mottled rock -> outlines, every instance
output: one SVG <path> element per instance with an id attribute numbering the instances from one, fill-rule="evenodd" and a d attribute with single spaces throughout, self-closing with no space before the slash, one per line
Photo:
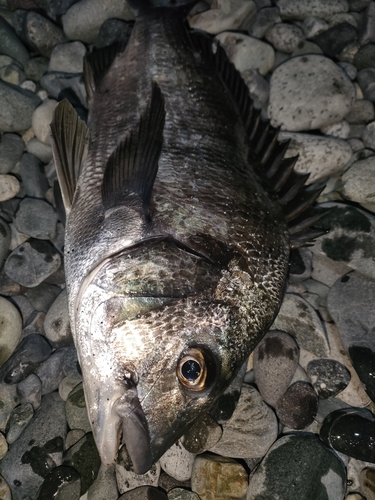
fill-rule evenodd
<path id="1" fill-rule="evenodd" d="M 17 384 L 17 394 L 19 398 L 20 403 L 23 404 L 31 403 L 34 409 L 35 410 L 39 408 L 41 403 L 42 393 L 42 384 L 38 376 L 32 373 L 27 377 L 21 381 Z"/>
<path id="2" fill-rule="evenodd" d="M 321 399 L 325 399 L 336 396 L 338 394 L 347 387 L 350 381 L 350 373 L 344 365 L 333 359 L 322 359 L 320 360 L 314 360 L 310 361 L 307 367 L 307 372 L 317 393 Z"/>
<path id="3" fill-rule="evenodd" d="M 375 155 L 364 160 L 354 162 L 344 174 L 342 178 L 343 183 L 342 190 L 342 194 L 351 201 L 352 201 L 362 204 L 371 203 L 375 203 L 375 187 L 372 181 L 375 175 Z"/>
<path id="4" fill-rule="evenodd" d="M 58 389 L 60 382 L 63 380 L 64 376 L 63 370 L 62 370 L 66 348 L 62 348 L 57 350 L 45 361 L 36 368 L 35 372 L 37 376 L 38 376 L 42 383 L 42 395 L 48 394 Z"/>
<path id="5" fill-rule="evenodd" d="M 20 405 L 15 408 L 10 416 L 7 426 L 6 432 L 7 438 L 7 442 L 10 444 L 14 443 L 17 440 L 31 420 L 33 416 L 34 412 L 33 407 L 31 403 L 26 403 Z"/>
<path id="6" fill-rule="evenodd" d="M 347 139 L 349 137 L 350 133 L 350 127 L 349 123 L 345 120 L 342 120 L 342 121 L 322 127 L 321 126 L 321 131 L 326 135 L 335 137 L 343 139 Z"/>
<path id="7" fill-rule="evenodd" d="M 329 27 L 328 23 L 321 18 L 312 16 L 307 16 L 300 25 L 307 39 L 311 39 L 323 32 L 327 30 Z"/>
<path id="8" fill-rule="evenodd" d="M 18 310 L 10 301 L 3 297 L 0 297 L 0 323 L 1 327 L 0 332 L 0 367 L 7 361 L 14 351 L 20 339 L 22 331 L 22 319 Z"/>
<path id="9" fill-rule="evenodd" d="M 36 107 L 40 102 L 39 98 L 36 94 L 16 86 L 0 80 L 0 130 L 4 132 L 16 132 L 24 130 L 30 127 L 32 115 Z"/>
<path id="10" fill-rule="evenodd" d="M 212 34 L 217 34 L 229 30 L 237 30 L 242 28 L 247 25 L 256 14 L 256 6 L 254 1 L 250 0 L 240 1 L 242 0 L 217 0 L 211 9 L 210 9 L 195 15 L 190 18 L 189 23 L 191 28 L 204 30 Z"/>
<path id="11" fill-rule="evenodd" d="M 314 129 L 340 121 L 349 111 L 355 99 L 355 92 L 354 87 L 344 71 L 329 59 L 320 55 L 313 54 L 309 55 L 299 56 L 287 61 L 279 66 L 272 75 L 270 83 L 270 101 L 268 112 L 273 126 L 280 126 L 285 130 L 294 131 Z"/>
<path id="12" fill-rule="evenodd" d="M 241 73 L 250 69 L 256 69 L 262 75 L 266 74 L 273 66 L 274 62 L 274 51 L 272 46 L 260 40 L 239 33 L 227 32 L 223 32 L 216 37 L 223 46 L 230 60 Z"/>
<path id="13" fill-rule="evenodd" d="M 74 468 L 65 465 L 61 465 L 51 470 L 46 477 L 38 493 L 37 500 L 79 500 L 81 488 L 80 475 Z"/>
<path id="14" fill-rule="evenodd" d="M 17 228 L 19 231 L 32 237 L 43 240 L 47 240 L 54 237 L 56 232 L 57 215 L 53 207 L 43 200 L 31 198 L 27 198 L 21 201 L 15 220 Z"/>
<path id="15" fill-rule="evenodd" d="M 194 492 L 181 488 L 174 488 L 168 492 L 168 500 L 200 500 L 199 496 Z"/>
<path id="16" fill-rule="evenodd" d="M 311 15 L 329 21 L 334 14 L 348 11 L 348 4 L 346 0 L 331 0 L 329 3 L 324 0 L 279 0 L 277 4 L 278 8 L 279 8 L 282 19 L 291 20 L 303 20 Z"/>
<path id="17" fill-rule="evenodd" d="M 259 10 L 258 11 L 252 21 L 248 29 L 249 35 L 259 39 L 263 38 L 269 28 L 270 28 L 275 24 L 281 22 L 279 11 L 277 7 L 266 7 Z"/>
<path id="18" fill-rule="evenodd" d="M 205 414 L 196 420 L 193 424 L 185 433 L 181 440 L 182 443 L 185 449 L 194 454 L 202 453 L 216 445 L 221 438 L 223 432 L 221 427 L 209 414 Z"/>
<path id="19" fill-rule="evenodd" d="M 17 389 L 15 385 L 7 385 L 0 382 L 0 431 L 4 433 L 10 416 L 15 406 L 19 404 L 19 400 L 17 394 Z"/>
<path id="20" fill-rule="evenodd" d="M 192 470 L 195 457 L 195 454 L 191 453 L 185 449 L 186 448 L 178 441 L 170 447 L 160 458 L 160 464 L 162 469 L 168 474 L 172 477 L 179 481 L 185 481 L 191 478 Z"/>
<path id="21" fill-rule="evenodd" d="M 278 331 L 272 331 L 267 333 L 254 351 L 254 369 L 255 379 L 260 393 L 265 401 L 271 406 L 275 406 L 277 402 L 283 395 L 287 389 L 296 369 L 298 364 L 299 354 L 298 346 L 293 337 L 284 332 Z"/>
<path id="22" fill-rule="evenodd" d="M 15 134 L 8 134 L 3 134 L 0 144 L 0 174 L 6 174 L 11 171 L 15 167 L 16 163 L 20 160 L 24 149 L 24 142 L 21 137 Z"/>
<path id="23" fill-rule="evenodd" d="M 24 67 L 27 77 L 33 81 L 38 82 L 40 81 L 43 75 L 48 69 L 49 60 L 46 58 L 41 56 L 37 56 L 29 60 Z"/>
<path id="24" fill-rule="evenodd" d="M 374 106 L 372 102 L 364 99 L 356 100 L 353 105 L 349 113 L 346 117 L 346 120 L 350 123 L 356 124 L 359 123 L 367 123 L 374 120 L 375 116 L 374 110 Z"/>
<path id="25" fill-rule="evenodd" d="M 7 441 L 5 437 L 1 432 L 0 434 L 0 461 L 5 456 L 8 450 L 8 445 Z M 2 493 L 5 493 L 2 491 L 1 478 L 0 480 L 0 498 L 5 498 L 1 496 Z M 9 495 L 9 500 L 11 500 L 11 498 Z"/>
<path id="26" fill-rule="evenodd" d="M 119 451 L 116 462 L 116 477 L 118 488 L 121 494 L 127 492 L 141 486 L 157 486 L 161 470 L 159 462 L 153 465 L 147 473 L 138 475 L 133 470 L 132 463 L 128 455 L 125 447 L 123 446 Z"/>
<path id="27" fill-rule="evenodd" d="M 311 40 L 321 48 L 325 55 L 332 57 L 336 57 L 347 45 L 356 39 L 357 35 L 357 29 L 351 24 L 347 22 L 336 24 L 327 30 L 313 38 Z"/>
<path id="28" fill-rule="evenodd" d="M 88 418 L 84 394 L 83 388 L 82 384 L 80 384 L 71 391 L 66 402 L 66 413 L 69 427 L 72 429 L 81 429 L 87 432 L 91 432 L 91 427 Z"/>
<path id="29" fill-rule="evenodd" d="M 57 46 L 53 49 L 50 60 L 48 70 L 51 71 L 58 71 L 74 73 L 83 73 L 83 59 L 86 52 L 86 48 L 83 43 L 77 41 L 75 42 L 65 43 Z"/>
<path id="30" fill-rule="evenodd" d="M 263 456 L 266 451 L 276 439 L 278 434 L 277 421 L 274 413 L 263 401 L 260 395 L 256 389 L 250 386 L 244 384 L 238 404 L 232 416 L 227 422 L 223 424 L 223 434 L 221 440 L 209 450 L 220 455 L 238 458 L 255 458 Z"/>
<path id="31" fill-rule="evenodd" d="M 197 457 L 194 463 L 192 478 L 192 490 L 198 494 L 201 500 L 229 500 L 244 499 L 248 483 L 248 476 L 242 465 L 230 458 L 204 454 Z"/>
<path id="32" fill-rule="evenodd" d="M 260 109 L 268 102 L 269 96 L 269 85 L 267 81 L 259 74 L 257 70 L 250 69 L 243 72 L 242 76 L 245 82 L 249 89 L 250 96 L 256 109 Z"/>
<path id="33" fill-rule="evenodd" d="M 270 42 L 276 50 L 286 53 L 292 53 L 304 39 L 304 35 L 302 30 L 297 26 L 293 24 L 281 23 L 277 23 L 270 28 L 267 32 L 265 36 L 266 40 Z"/>
<path id="34" fill-rule="evenodd" d="M 363 11 L 359 25 L 359 42 L 364 45 L 370 42 L 375 42 L 375 4 L 373 1 L 369 3 L 364 13 Z"/>
<path id="35" fill-rule="evenodd" d="M 70 326 L 68 306 L 66 289 L 64 289 L 56 299 L 48 311 L 45 322 L 45 329 L 46 335 L 53 347 L 61 347 L 66 346 L 72 343 L 72 335 Z"/>
<path id="36" fill-rule="evenodd" d="M 372 123 L 367 124 L 365 128 L 363 133 L 362 138 L 363 141 L 365 146 L 374 150 L 375 150 L 375 121 L 370 122 Z"/>
<path id="37" fill-rule="evenodd" d="M 345 468 L 341 460 L 317 439 L 314 434 L 302 433 L 294 435 L 287 435 L 279 439 L 271 448 L 250 479 L 249 488 L 247 492 L 246 500 L 250 500 L 278 498 L 282 500 L 304 500 L 329 498 L 340 500 L 344 498 L 346 487 L 346 477 Z"/>
<path id="38" fill-rule="evenodd" d="M 15 176 L 6 174 L 0 174 L 0 202 L 2 202 L 13 198 L 19 193 L 20 189 L 20 184 L 18 180 Z"/>
<path id="39" fill-rule="evenodd" d="M 318 397 L 311 384 L 303 381 L 297 381 L 289 387 L 283 396 L 278 401 L 276 407 L 276 412 L 278 417 L 283 424 L 293 429 L 304 429 L 312 423 L 316 415 L 318 406 Z"/>

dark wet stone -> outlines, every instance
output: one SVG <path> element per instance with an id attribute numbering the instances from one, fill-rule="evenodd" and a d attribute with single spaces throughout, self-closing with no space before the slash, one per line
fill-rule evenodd
<path id="1" fill-rule="evenodd" d="M 23 153 L 20 164 L 20 173 L 25 191 L 26 195 L 35 198 L 45 198 L 46 193 L 49 188 L 49 184 L 44 169 L 43 164 L 35 155 L 28 153 Z"/>
<path id="2" fill-rule="evenodd" d="M 292 249 L 289 262 L 289 282 L 294 283 L 299 283 L 305 280 L 311 276 L 312 268 L 312 255 L 310 250 L 304 249 Z"/>
<path id="3" fill-rule="evenodd" d="M 81 382 L 80 384 L 71 391 L 66 402 L 66 413 L 69 426 L 72 429 L 81 429 L 86 432 L 90 432 L 91 428 L 88 418 L 87 410 L 85 400 L 83 386 Z"/>
<path id="4" fill-rule="evenodd" d="M 22 43 L 18 38 L 13 28 L 4 18 L 0 16 L 0 41 L 1 53 L 9 56 L 21 63 L 22 65 L 26 64 L 30 57 L 29 53 Z"/>
<path id="5" fill-rule="evenodd" d="M 48 473 L 38 493 L 37 500 L 58 500 L 63 493 L 64 499 L 79 500 L 81 487 L 80 482 L 80 475 L 74 468 L 64 465 L 55 468 Z"/>
<path id="6" fill-rule="evenodd" d="M 34 307 L 30 304 L 30 302 L 26 296 L 24 295 L 20 295 L 16 296 L 13 296 L 11 300 L 17 307 L 21 313 L 21 314 L 23 321 L 24 326 L 25 324 L 28 319 L 34 311 Z"/>
<path id="7" fill-rule="evenodd" d="M 38 285 L 48 277 L 58 270 L 61 264 L 61 257 L 57 250 L 47 241 L 31 238 L 14 250 L 7 259 L 4 268 L 6 274 L 13 280 L 23 286 L 28 287 L 33 287 Z"/>
<path id="8" fill-rule="evenodd" d="M 32 92 L 17 86 L 0 80 L 0 131 L 7 132 L 16 132 L 23 131 L 31 126 L 33 112 L 40 103 L 40 98 Z"/>
<path id="9" fill-rule="evenodd" d="M 43 335 L 44 335 L 44 331 L 45 313 L 43 312 L 37 311 L 33 311 L 25 323 L 23 331 L 23 336 L 36 333 Z"/>
<path id="10" fill-rule="evenodd" d="M 330 398 L 335 396 L 345 389 L 349 383 L 351 378 L 349 370 L 338 361 L 331 359 L 321 359 L 319 360 L 314 360 L 310 361 L 307 367 L 307 372 L 318 395 L 322 399 Z"/>
<path id="11" fill-rule="evenodd" d="M 202 417 L 198 418 L 190 428 L 186 432 L 182 438 L 182 443 L 185 449 L 190 452 L 195 454 L 202 453 L 215 445 L 220 439 L 222 435 L 222 427 L 208 414 L 204 414 Z"/>
<path id="12" fill-rule="evenodd" d="M 362 15 L 361 18 L 358 29 L 359 29 L 359 34 L 358 38 L 361 45 L 365 45 L 367 43 L 371 42 L 375 42 L 375 2 L 373 1 L 368 4 L 368 5 L 365 11 Z"/>
<path id="13" fill-rule="evenodd" d="M 357 35 L 357 29 L 351 24 L 345 22 L 333 26 L 327 30 L 322 33 L 311 39 L 311 41 L 320 47 L 325 55 L 332 57 L 336 56 L 350 43 L 356 39 Z"/>
<path id="14" fill-rule="evenodd" d="M 298 381 L 291 385 L 285 393 L 283 397 L 279 400 L 276 406 L 276 413 L 281 422 L 285 425 L 293 429 L 303 429 L 312 423 L 317 413 L 318 405 L 318 397 L 312 386 L 308 382 Z"/>
<path id="15" fill-rule="evenodd" d="M 0 377 L 6 384 L 15 384 L 23 380 L 34 371 L 36 367 L 48 358 L 51 352 L 51 347 L 48 342 L 42 335 L 32 334 L 24 338 L 10 358 L 5 362 L 0 371 Z"/>
<path id="16" fill-rule="evenodd" d="M 1 140 L 0 145 L 0 174 L 7 174 L 15 167 L 16 163 L 20 160 L 25 147 L 24 142 L 21 137 L 15 134 L 4 134 Z"/>
<path id="17" fill-rule="evenodd" d="M 79 367 L 76 349 L 74 345 L 70 345 L 65 351 L 65 355 L 63 369 L 65 376 L 71 376 L 82 375 L 82 373 Z"/>
<path id="18" fill-rule="evenodd" d="M 65 453 L 63 464 L 70 466 L 77 470 L 81 476 L 81 495 L 83 495 L 93 483 L 97 477 L 101 462 L 92 433 L 88 433 Z"/>
<path id="19" fill-rule="evenodd" d="M 31 403 L 34 409 L 35 410 L 39 408 L 41 403 L 42 389 L 42 385 L 40 380 L 36 374 L 30 374 L 27 378 L 17 384 L 17 394 L 21 404 Z"/>
<path id="20" fill-rule="evenodd" d="M 26 295 L 34 309 L 39 311 L 43 311 L 47 313 L 56 298 L 61 292 L 61 288 L 55 285 L 43 283 L 36 287 L 29 289 Z"/>
<path id="21" fill-rule="evenodd" d="M 281 21 L 278 7 L 266 7 L 258 11 L 255 17 L 251 19 L 250 24 L 248 28 L 248 32 L 250 36 L 260 39 L 264 37 L 269 28 L 270 28 L 276 23 L 282 22 Z"/>
<path id="22" fill-rule="evenodd" d="M 18 295 L 21 293 L 25 293 L 26 289 L 12 279 L 6 274 L 4 269 L 3 268 L 0 272 L 0 295 L 9 296 Z"/>
<path id="23" fill-rule="evenodd" d="M 13 22 L 14 28 L 17 34 L 32 50 L 37 52 L 46 57 L 50 57 L 53 49 L 57 45 L 65 42 L 68 40 L 62 29 L 43 16 L 36 12 L 25 10 L 16 10 L 13 15 Z"/>
<path id="24" fill-rule="evenodd" d="M 368 68 L 375 68 L 375 43 L 368 43 L 360 48 L 356 54 L 354 58 L 353 63 L 359 71 Z"/>
<path id="25" fill-rule="evenodd" d="M 120 496 L 118 500 L 166 500 L 168 498 L 164 492 L 157 488 L 150 486 L 141 486 L 137 488 L 129 491 Z"/>
<path id="26" fill-rule="evenodd" d="M 331 316 L 336 323 L 343 346 L 349 356 L 358 375 L 365 387 L 366 391 L 373 401 L 375 401 L 375 342 L 373 331 L 375 320 L 375 311 L 373 306 L 375 302 L 375 280 L 356 272 L 350 272 L 335 282 L 328 296 L 328 308 Z"/>
<path id="27" fill-rule="evenodd" d="M 323 422 L 320 432 L 320 437 L 324 443 L 330 446 L 339 452 L 359 460 L 375 463 L 375 417 L 370 411 L 363 409 L 356 409 L 350 408 L 335 411 L 327 416 Z"/>
<path id="28" fill-rule="evenodd" d="M 15 408 L 10 416 L 7 426 L 6 431 L 7 443 L 11 444 L 15 442 L 21 434 L 32 418 L 34 413 L 33 406 L 29 403 L 25 403 L 20 405 Z"/>
<path id="29" fill-rule="evenodd" d="M 62 348 L 57 350 L 45 361 L 36 368 L 35 372 L 37 376 L 38 376 L 42 383 L 42 396 L 58 389 L 60 383 L 65 376 L 62 367 L 63 367 L 66 350 L 66 348 Z"/>
<path id="30" fill-rule="evenodd" d="M 216 401 L 209 413 L 216 422 L 220 424 L 225 422 L 229 420 L 233 414 L 238 402 L 241 393 L 241 389 L 243 381 L 244 376 L 246 372 L 246 363 L 241 369 L 236 377 L 229 386 L 224 392 Z"/>
<path id="31" fill-rule="evenodd" d="M 287 389 L 292 379 L 298 364 L 299 356 L 299 351 L 298 346 L 293 337 L 284 332 L 275 330 L 267 333 L 254 351 L 254 371 L 256 383 L 263 398 L 270 406 L 275 406 L 277 402 L 283 395 Z"/>
<path id="32" fill-rule="evenodd" d="M 56 233 L 57 215 L 52 205 L 41 199 L 30 198 L 26 198 L 21 201 L 16 217 L 15 222 L 17 228 L 20 232 L 37 239 L 47 240 L 54 237 Z"/>
<path id="33" fill-rule="evenodd" d="M 56 392 L 43 397 L 41 406 L 36 412 L 34 417 L 18 439 L 9 447 L 9 451 L 0 463 L 0 472 L 11 488 L 13 500 L 22 500 L 28 496 L 34 499 L 44 479 L 50 471 L 61 464 L 65 436 L 67 427 L 63 401 Z"/>
<path id="34" fill-rule="evenodd" d="M 191 491 L 181 488 L 175 488 L 169 492 L 168 495 L 168 500 L 200 500 L 200 497 L 195 492 Z"/>
<path id="35" fill-rule="evenodd" d="M 272 446 L 259 466 L 251 477 L 246 500 L 266 500 L 278 498 L 284 500 L 326 500 L 331 499 L 340 500 L 344 498 L 346 487 L 346 470 L 341 460 L 314 435 L 307 433 L 299 433 L 294 435 L 287 435 L 281 438 Z"/>
<path id="36" fill-rule="evenodd" d="M 103 48 L 113 44 L 114 43 L 118 43 L 124 46 L 126 45 L 130 37 L 134 23 L 130 22 L 125 22 L 121 20 L 112 18 L 106 20 L 101 26 L 97 37 L 94 43 L 94 46 L 99 49 L 99 48 Z"/>
<path id="37" fill-rule="evenodd" d="M 357 79 L 364 96 L 364 98 L 374 102 L 375 100 L 375 68 L 368 68 L 362 70 L 358 72 Z"/>
<path id="38" fill-rule="evenodd" d="M 318 410 L 315 420 L 319 423 L 322 423 L 327 416 L 334 411 L 348 408 L 352 407 L 338 398 L 330 398 L 325 400 L 319 399 Z"/>
<path id="39" fill-rule="evenodd" d="M 29 60 L 25 66 L 25 72 L 28 78 L 29 79 L 34 81 L 39 82 L 48 68 L 49 63 L 49 59 L 41 56 L 37 56 Z"/>

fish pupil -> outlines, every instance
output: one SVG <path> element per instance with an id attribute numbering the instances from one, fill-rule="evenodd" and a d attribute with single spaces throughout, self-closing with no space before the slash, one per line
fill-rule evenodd
<path id="1" fill-rule="evenodd" d="M 181 371 L 182 375 L 188 380 L 190 381 L 194 381 L 199 377 L 201 370 L 201 368 L 197 362 L 193 360 L 189 360 L 182 364 Z"/>

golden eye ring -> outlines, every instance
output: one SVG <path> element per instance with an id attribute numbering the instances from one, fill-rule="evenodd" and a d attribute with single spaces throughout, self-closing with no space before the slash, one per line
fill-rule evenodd
<path id="1" fill-rule="evenodd" d="M 207 373 L 207 365 L 204 353 L 200 348 L 191 348 L 181 357 L 177 365 L 177 376 L 183 387 L 191 391 L 200 391 L 204 389 L 206 385 Z"/>

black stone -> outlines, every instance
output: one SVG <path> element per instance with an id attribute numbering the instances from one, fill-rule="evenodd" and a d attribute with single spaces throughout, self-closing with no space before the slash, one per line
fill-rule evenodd
<path id="1" fill-rule="evenodd" d="M 318 398 L 316 393 L 310 383 L 299 381 L 291 385 L 285 393 L 283 397 L 279 400 L 276 406 L 276 413 L 281 422 L 285 425 L 293 429 L 303 429 L 312 423 L 317 413 L 318 405 Z"/>
<path id="2" fill-rule="evenodd" d="M 355 409 L 350 408 L 335 411 L 328 415 L 323 422 L 320 432 L 320 437 L 324 443 L 330 446 L 339 452 L 359 460 L 375 463 L 375 417 L 370 411 L 362 409 Z"/>
<path id="3" fill-rule="evenodd" d="M 366 391 L 370 398 L 375 402 L 375 352 L 371 349 L 367 347 L 353 345 L 349 347 L 348 351 L 354 367 L 360 379 L 363 384 Z"/>
<path id="4" fill-rule="evenodd" d="M 299 250 L 297 249 L 292 249 L 290 254 L 289 267 L 289 273 L 292 274 L 302 274 L 306 271 L 306 267 L 302 258 Z"/>
<path id="5" fill-rule="evenodd" d="M 16 350 L 9 359 L 5 362 L 0 371 L 0 380 L 1 380 L 8 384 L 15 384 L 23 380 L 36 369 L 35 368 L 49 357 L 52 349 L 46 338 L 41 335 L 35 334 L 30 334 L 22 340 Z"/>
<path id="6" fill-rule="evenodd" d="M 314 360 L 310 361 L 307 367 L 307 372 L 313 383 L 314 388 L 321 399 L 326 399 L 335 396 L 345 389 L 349 383 L 351 378 L 350 373 L 344 365 L 337 361 L 332 359 L 321 359 L 319 360 Z"/>
<path id="7" fill-rule="evenodd" d="M 336 56 L 350 43 L 356 39 L 357 35 L 357 30 L 354 26 L 346 22 L 344 22 L 339 24 L 335 25 L 322 33 L 311 39 L 311 41 L 320 47 L 325 55 L 332 57 Z"/>
<path id="8" fill-rule="evenodd" d="M 63 460 L 63 465 L 67 465 L 77 470 L 81 476 L 81 495 L 83 495 L 94 482 L 98 474 L 101 462 L 95 443 L 92 433 L 88 433 L 79 441 L 68 450 Z"/>
<path id="9" fill-rule="evenodd" d="M 80 475 L 74 468 L 67 466 L 62 465 L 51 470 L 46 477 L 38 493 L 37 500 L 54 500 L 58 497 L 60 490 L 64 487 L 69 483 L 80 481 Z"/>
<path id="10" fill-rule="evenodd" d="M 356 54 L 354 58 L 353 63 L 359 71 L 368 68 L 375 68 L 375 43 L 368 43 L 360 48 Z"/>

